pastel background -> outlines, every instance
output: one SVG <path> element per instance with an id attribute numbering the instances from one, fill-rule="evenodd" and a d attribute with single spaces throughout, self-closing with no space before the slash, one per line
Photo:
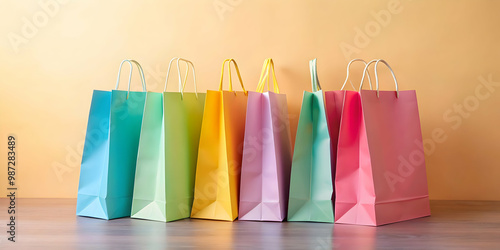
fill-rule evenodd
<path id="1" fill-rule="evenodd" d="M 400 84 L 400 89 L 417 89 L 423 134 L 428 149 L 426 157 L 431 199 L 500 200 L 500 166 L 499 162 L 500 142 L 500 33 L 498 29 L 500 2 L 487 0 L 472 1 L 444 0 L 399 1 L 295 0 L 204 0 L 138 1 L 58 1 L 54 0 L 24 1 L 6 0 L 0 2 L 0 124 L 0 193 L 4 198 L 6 190 L 6 160 L 7 136 L 12 133 L 17 137 L 19 197 L 76 197 L 81 156 L 91 98 L 93 89 L 108 90 L 114 88 L 118 66 L 123 58 L 137 59 L 144 66 L 149 91 L 162 91 L 168 60 L 177 55 L 194 61 L 200 91 L 218 88 L 221 61 L 226 58 L 235 58 L 239 65 L 245 85 L 250 90 L 255 90 L 263 60 L 269 57 L 274 59 L 280 88 L 288 97 L 292 133 L 294 138 L 303 90 L 310 90 L 308 60 L 318 57 L 318 72 L 323 90 L 338 90 L 344 81 L 346 64 L 351 58 L 384 58 L 392 65 Z M 386 69 L 380 69 L 381 89 L 394 90 L 393 81 Z M 362 66 L 353 65 L 353 82 L 359 83 Z M 133 89 L 139 90 L 138 74 L 134 72 Z M 124 73 L 121 87 L 125 89 L 126 77 Z"/>

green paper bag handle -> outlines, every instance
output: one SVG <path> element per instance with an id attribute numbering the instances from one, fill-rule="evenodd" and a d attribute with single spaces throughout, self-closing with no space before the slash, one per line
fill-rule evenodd
<path id="1" fill-rule="evenodd" d="M 186 85 L 187 79 L 189 72 L 189 67 L 190 65 L 193 70 L 193 79 L 196 98 L 198 98 L 195 69 L 194 64 L 190 61 L 186 59 L 178 57 L 173 57 L 169 63 L 169 65 L 165 81 L 164 91 L 162 92 L 166 92 L 167 88 L 167 85 L 171 67 L 174 60 L 178 61 L 177 62 L 178 81 L 179 83 L 179 92 L 181 93 L 181 97 L 183 97 L 184 90 Z M 186 70 L 185 74 L 184 81 L 182 81 L 181 76 L 179 61 L 182 61 L 186 63 Z"/>
<path id="2" fill-rule="evenodd" d="M 312 87 L 312 91 L 315 92 L 321 90 L 321 85 L 320 85 L 317 73 L 317 60 L 316 58 L 309 61 L 310 71 Z"/>

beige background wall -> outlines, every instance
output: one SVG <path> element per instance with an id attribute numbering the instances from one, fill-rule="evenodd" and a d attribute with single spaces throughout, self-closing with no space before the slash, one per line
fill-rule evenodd
<path id="1" fill-rule="evenodd" d="M 500 200 L 500 169 L 498 157 L 500 149 L 500 44 L 499 17 L 500 1 L 482 1 L 432 0 L 412 1 L 284 0 L 280 1 L 256 0 L 96 1 L 21 1 L 0 1 L 0 162 L 6 162 L 7 135 L 12 133 L 18 137 L 18 183 L 20 197 L 76 197 L 81 155 L 91 95 L 94 89 L 108 90 L 114 87 L 118 65 L 123 58 L 133 58 L 141 62 L 146 71 L 149 90 L 161 92 L 168 62 L 175 55 L 193 60 L 201 90 L 217 88 L 222 60 L 231 57 L 237 60 L 247 89 L 255 89 L 263 60 L 271 56 L 275 61 L 278 80 L 289 101 L 291 122 L 295 131 L 303 90 L 310 90 L 308 60 L 317 57 L 320 80 L 325 91 L 339 89 L 345 77 L 346 62 L 352 58 L 385 58 L 394 69 L 402 89 L 417 89 L 423 134 L 427 141 L 427 164 L 431 199 Z M 383 89 L 393 89 L 393 83 L 386 69 L 380 71 Z M 0 173 L 0 195 L 5 196 L 6 169 L 2 167 Z M 361 69 L 360 65 L 353 67 L 353 79 L 358 83 Z M 134 89 L 138 89 L 138 79 L 135 73 Z M 432 133 L 444 134 L 433 140 Z"/>

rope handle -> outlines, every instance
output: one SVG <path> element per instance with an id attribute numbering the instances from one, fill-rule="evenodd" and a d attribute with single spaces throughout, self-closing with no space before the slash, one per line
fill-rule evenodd
<path id="1" fill-rule="evenodd" d="M 272 58 L 269 58 L 265 60 L 261 73 L 261 74 L 258 85 L 256 91 L 261 93 L 264 91 L 264 87 L 267 83 L 268 92 L 269 90 L 269 80 L 271 71 L 272 71 L 273 83 L 273 90 L 274 92 L 279 94 L 280 92 L 275 73 L 274 64 Z"/>
<path id="2" fill-rule="evenodd" d="M 195 91 L 196 98 L 198 98 L 197 88 L 196 81 L 196 76 L 194 64 L 190 61 L 186 59 L 178 57 L 175 57 L 170 60 L 165 81 L 164 91 L 162 92 L 166 92 L 167 88 L 167 85 L 171 67 L 174 60 L 178 61 L 177 62 L 178 81 L 179 83 L 179 91 L 181 94 L 182 97 L 183 95 L 186 84 L 189 72 L 189 67 L 190 65 L 193 70 L 193 79 Z M 184 79 L 182 82 L 179 62 L 182 61 L 186 63 L 186 70 Z"/>
<path id="3" fill-rule="evenodd" d="M 141 81 L 143 90 L 143 92 L 147 92 L 145 78 L 142 66 L 135 60 L 131 59 L 124 59 L 120 64 L 118 72 L 116 86 L 115 85 L 115 90 L 118 90 L 119 85 L 120 81 L 120 76 L 122 67 L 125 62 L 128 62 L 130 66 L 130 70 L 128 83 L 127 94 L 127 99 L 128 99 L 130 91 L 131 81 L 132 77 L 133 65 L 132 63 L 136 64 L 137 67 L 139 71 L 141 77 Z"/>
<path id="4" fill-rule="evenodd" d="M 348 63 L 347 70 L 347 74 L 344 82 L 340 90 L 343 90 L 346 84 L 348 79 L 349 79 L 349 81 L 354 90 L 356 91 L 355 87 L 352 82 L 349 78 L 350 74 L 349 73 L 350 67 L 352 63 L 357 61 L 362 62 L 363 62 L 365 66 L 367 65 L 366 61 L 365 61 L 362 59 L 353 59 Z M 370 85 L 370 90 L 372 90 L 372 85 L 370 76 L 369 71 L 367 71 L 368 79 Z"/>
<path id="5" fill-rule="evenodd" d="M 375 73 L 376 81 L 377 97 L 379 97 L 379 83 L 377 69 L 378 63 L 381 62 L 387 66 L 391 73 L 393 77 L 395 83 L 396 91 L 396 95 L 398 99 L 399 97 L 399 89 L 398 85 L 397 80 L 393 71 L 389 64 L 384 60 L 382 59 L 378 60 L 377 61 L 375 64 Z"/>
<path id="6" fill-rule="evenodd" d="M 367 63 L 363 72 L 363 75 L 360 86 L 360 90 L 362 89 L 363 83 L 364 78 L 368 68 L 370 64 L 375 63 L 375 73 L 376 83 L 377 97 L 379 97 L 379 85 L 377 67 L 379 62 L 381 62 L 385 64 L 389 69 L 390 70 L 392 75 L 395 82 L 396 90 L 396 97 L 399 98 L 399 87 L 394 73 L 392 69 L 386 61 L 382 59 L 374 59 Z"/>
<path id="7" fill-rule="evenodd" d="M 359 90 L 359 92 L 362 88 L 364 82 L 365 76 L 367 73 L 368 68 L 372 63 L 376 63 L 376 62 L 381 59 L 374 59 L 370 61 L 365 65 L 364 71 L 363 69 L 363 74 L 360 85 Z M 372 91 L 371 85 L 371 81 L 370 84 L 370 88 Z"/>
<path id="8" fill-rule="evenodd" d="M 232 59 L 225 59 L 223 62 L 221 72 L 221 76 L 220 80 L 219 91 L 222 91 L 223 83 L 224 69 L 226 62 L 228 62 L 228 66 L 229 82 L 229 91 L 233 91 L 232 85 L 231 68 L 231 61 L 234 65 L 236 70 L 242 89 L 245 94 L 245 96 L 248 92 L 245 90 L 241 76 L 238 66 L 235 60 L 231 58 Z"/>
<path id="9" fill-rule="evenodd" d="M 319 82 L 317 71 L 317 60 L 316 58 L 309 61 L 310 71 L 312 87 L 312 91 L 315 92 L 321 90 L 321 86 Z"/>

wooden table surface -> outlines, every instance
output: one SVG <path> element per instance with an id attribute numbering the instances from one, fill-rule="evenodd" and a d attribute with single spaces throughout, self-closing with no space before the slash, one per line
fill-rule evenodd
<path id="1" fill-rule="evenodd" d="M 156 222 L 125 218 L 108 221 L 75 216 L 76 199 L 18 199 L 17 204 L 17 242 L 13 243 L 7 241 L 7 199 L 2 198 L 0 202 L 0 249 L 29 249 L 35 248 L 58 249 L 144 249 L 187 248 L 218 249 L 240 248 L 245 249 L 375 249 L 383 248 L 403 249 L 441 249 L 445 248 L 462 249 L 500 249 L 500 202 L 474 201 L 431 201 L 432 216 L 425 218 L 378 227 L 356 226 L 335 224 L 290 222 L 286 223 L 237 221 L 232 223 L 228 222 L 189 219 L 167 223 Z"/>

